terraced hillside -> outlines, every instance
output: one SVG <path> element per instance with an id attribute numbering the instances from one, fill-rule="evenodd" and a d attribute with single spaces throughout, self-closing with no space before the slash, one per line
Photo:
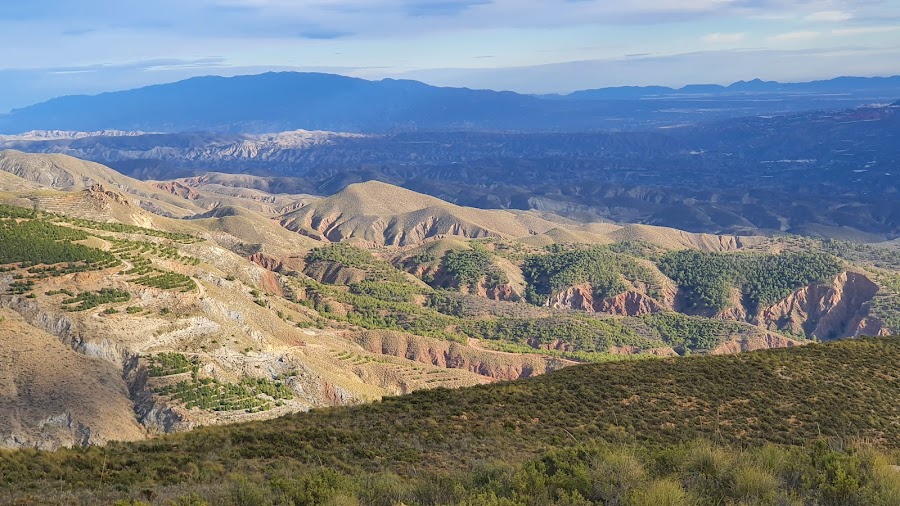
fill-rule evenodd
<path id="1" fill-rule="evenodd" d="M 895 453 L 900 436 L 900 338 L 884 337 L 724 356 L 583 365 L 528 380 L 469 388 L 431 390 L 357 407 L 324 409 L 263 422 L 206 428 L 149 442 L 53 452 L 0 452 L 0 498 L 23 504 L 81 503 L 139 497 L 157 503 L 180 496 L 197 504 L 331 504 L 619 504 L 894 504 L 900 493 L 899 454 Z"/>

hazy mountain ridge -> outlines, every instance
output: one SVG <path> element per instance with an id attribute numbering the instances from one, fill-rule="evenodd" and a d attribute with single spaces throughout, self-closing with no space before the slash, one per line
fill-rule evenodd
<path id="1" fill-rule="evenodd" d="M 900 78 L 872 78 L 838 79 L 822 83 L 779 84 L 775 83 L 737 83 L 725 89 L 735 96 L 708 93 L 719 89 L 705 86 L 686 88 L 706 92 L 706 98 L 672 93 L 653 100 L 643 100 L 642 92 L 608 90 L 580 92 L 571 96 L 590 100 L 548 99 L 502 91 L 434 87 L 416 81 L 394 80 L 371 81 L 329 74 L 281 72 L 228 78 L 198 77 L 179 82 L 93 96 L 62 97 L 0 115 L 0 132 L 15 133 L 33 130 L 141 130 L 161 132 L 199 131 L 260 132 L 302 129 L 376 133 L 427 130 L 486 130 L 564 132 L 639 128 L 742 115 L 853 106 L 895 99 L 900 92 Z M 788 96 L 790 100 L 761 100 L 741 94 L 763 92 Z"/>
<path id="2" fill-rule="evenodd" d="M 673 95 L 691 95 L 695 96 L 710 95 L 800 93 L 858 92 L 865 90 L 876 90 L 894 93 L 900 86 L 900 76 L 882 77 L 851 77 L 847 76 L 825 80 L 797 83 L 785 83 L 755 79 L 748 81 L 740 81 L 727 85 L 705 84 L 694 84 L 676 88 L 661 86 L 634 86 L 612 87 L 578 91 L 564 95 L 556 95 L 560 98 L 576 100 L 631 99 L 668 96 Z"/>

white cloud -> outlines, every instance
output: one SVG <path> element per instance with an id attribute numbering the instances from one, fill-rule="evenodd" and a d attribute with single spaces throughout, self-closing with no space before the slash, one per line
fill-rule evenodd
<path id="1" fill-rule="evenodd" d="M 793 32 L 782 33 L 771 37 L 768 39 L 775 42 L 785 42 L 809 40 L 814 39 L 820 36 L 820 33 L 815 31 L 795 31 Z"/>
<path id="2" fill-rule="evenodd" d="M 853 18 L 853 15 L 844 11 L 837 11 L 834 10 L 830 11 L 821 11 L 810 14 L 804 17 L 804 20 L 810 22 L 839 22 L 846 21 Z"/>
<path id="3" fill-rule="evenodd" d="M 900 30 L 900 26 L 869 26 L 867 27 L 856 27 L 837 29 L 832 30 L 831 34 L 835 36 L 851 36 L 873 34 L 890 32 Z"/>
<path id="4" fill-rule="evenodd" d="M 720 44 L 735 43 L 743 41 L 746 39 L 746 33 L 717 33 L 719 32 L 706 35 L 702 39 L 704 42 L 712 44 Z"/>

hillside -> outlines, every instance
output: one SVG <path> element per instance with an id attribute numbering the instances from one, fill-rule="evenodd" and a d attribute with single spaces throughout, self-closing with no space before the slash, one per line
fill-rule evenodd
<path id="1" fill-rule="evenodd" d="M 0 359 L 7 368 L 0 377 L 0 445 L 51 448 L 144 439 L 203 426 L 266 419 L 319 407 L 357 404 L 424 389 L 453 388 L 533 377 L 578 364 L 735 353 L 851 337 L 893 334 L 900 328 L 900 257 L 893 248 L 801 238 L 694 234 L 661 227 L 577 221 L 544 213 L 466 208 L 380 182 L 357 183 L 330 197 L 269 194 L 258 178 L 212 175 L 186 180 L 146 183 L 122 177 L 107 168 L 60 156 L 7 154 L 0 180 Z M 72 374 L 63 397 L 58 392 L 59 367 Z M 200 211 L 173 218 L 166 208 Z"/>
<path id="2" fill-rule="evenodd" d="M 87 190 L 103 191 L 107 188 L 112 189 L 131 198 L 137 206 L 158 214 L 181 217 L 201 210 L 189 202 L 170 196 L 146 183 L 123 175 L 103 165 L 78 159 L 65 155 L 56 154 L 37 156 L 12 150 L 0 151 L 0 171 L 16 176 L 33 184 L 32 189 L 40 188 L 68 192 L 81 192 Z"/>
<path id="3" fill-rule="evenodd" d="M 419 244 L 428 239 L 451 235 L 470 239 L 490 237 L 518 238 L 543 233 L 559 225 L 542 218 L 536 213 L 484 210 L 460 207 L 435 198 L 376 181 L 351 185 L 337 194 L 312 203 L 279 218 L 282 225 L 286 228 L 320 240 L 335 242 L 350 240 L 378 246 L 405 246 Z"/>
<path id="4" fill-rule="evenodd" d="M 194 492 L 218 504 L 273 503 L 281 492 L 298 504 L 316 503 L 343 494 L 342 504 L 373 503 L 390 498 L 411 504 L 484 503 L 491 497 L 499 504 L 570 504 L 574 497 L 582 504 L 601 504 L 612 499 L 630 504 L 704 504 L 730 503 L 775 504 L 792 497 L 819 504 L 892 504 L 900 490 L 893 458 L 848 443 L 861 438 L 886 449 L 896 449 L 900 416 L 895 400 L 899 395 L 900 337 L 848 341 L 731 356 L 625 362 L 575 367 L 524 381 L 454 390 L 438 389 L 357 407 L 324 409 L 265 422 L 203 429 L 150 442 L 46 453 L 33 452 L 3 453 L 0 462 L 0 498 L 19 498 L 19 504 L 52 503 L 66 497 L 78 502 L 137 496 L 158 500 Z M 667 480 L 667 502 L 646 502 L 639 496 L 661 486 L 652 480 Z M 692 442 L 697 437 L 743 446 L 741 451 Z M 832 447 L 812 442 L 825 438 L 835 441 Z"/>

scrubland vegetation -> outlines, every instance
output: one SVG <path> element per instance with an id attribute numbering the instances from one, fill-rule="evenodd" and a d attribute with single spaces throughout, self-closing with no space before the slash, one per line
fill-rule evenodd
<path id="1" fill-rule="evenodd" d="M 67 311 L 83 311 L 91 309 L 107 304 L 126 302 L 131 299 L 130 293 L 126 291 L 108 288 L 104 288 L 97 291 L 90 291 L 82 292 L 76 296 L 71 297 L 64 299 L 61 303 Z"/>
<path id="2" fill-rule="evenodd" d="M 206 428 L 146 442 L 50 452 L 33 451 L 0 452 L 0 500 L 26 504 L 89 504 L 135 499 L 160 503 L 181 498 L 176 504 L 358 504 L 635 505 L 658 504 L 691 505 L 740 504 L 895 505 L 900 495 L 897 446 L 900 439 L 896 399 L 900 396 L 900 338 L 854 340 L 730 356 L 620 362 L 572 367 L 529 380 L 453 390 L 435 389 L 355 407 L 323 409 L 268 421 Z"/>

